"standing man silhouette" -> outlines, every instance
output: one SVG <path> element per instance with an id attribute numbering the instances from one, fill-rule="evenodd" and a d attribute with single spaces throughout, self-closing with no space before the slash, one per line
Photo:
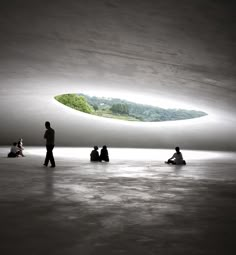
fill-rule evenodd
<path id="1" fill-rule="evenodd" d="M 51 128 L 50 123 L 51 122 L 46 121 L 45 124 L 46 130 L 44 135 L 44 139 L 46 139 L 46 147 L 47 151 L 46 156 L 44 163 L 44 167 L 45 165 L 47 168 L 49 161 L 50 161 L 52 169 L 56 167 L 53 155 L 54 143 L 55 137 L 55 133 L 54 129 Z"/>

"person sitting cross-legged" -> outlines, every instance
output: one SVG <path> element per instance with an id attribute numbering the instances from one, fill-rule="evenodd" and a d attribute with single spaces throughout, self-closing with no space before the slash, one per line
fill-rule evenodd
<path id="1" fill-rule="evenodd" d="M 186 161 L 184 160 L 181 151 L 180 153 L 180 148 L 178 147 L 175 148 L 176 152 L 177 153 L 174 153 L 172 157 L 168 159 L 168 161 L 164 162 L 168 164 L 181 165 L 186 165 Z"/>

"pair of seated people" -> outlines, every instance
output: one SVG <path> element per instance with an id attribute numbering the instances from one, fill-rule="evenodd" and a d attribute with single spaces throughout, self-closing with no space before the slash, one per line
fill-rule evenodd
<path id="1" fill-rule="evenodd" d="M 101 150 L 100 155 L 99 154 L 98 150 L 98 146 L 94 146 L 94 148 L 91 153 L 90 156 L 90 161 L 100 161 L 100 162 L 104 161 L 109 162 L 109 157 L 107 147 L 105 144 Z"/>
<path id="2" fill-rule="evenodd" d="M 18 142 L 14 142 L 11 147 L 9 154 L 8 152 L 8 157 L 12 157 L 12 158 L 21 156 L 24 157 L 23 151 L 24 149 L 23 144 L 23 140 L 21 137 Z"/>
<path id="3" fill-rule="evenodd" d="M 186 165 L 186 161 L 184 160 L 181 151 L 180 153 L 180 148 L 178 147 L 175 148 L 176 151 L 171 158 L 167 159 L 169 160 L 164 163 L 170 164 L 177 165 Z"/>

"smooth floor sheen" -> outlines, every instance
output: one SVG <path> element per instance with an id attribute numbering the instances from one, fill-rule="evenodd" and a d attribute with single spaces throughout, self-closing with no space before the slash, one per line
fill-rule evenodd
<path id="1" fill-rule="evenodd" d="M 173 150 L 123 149 L 109 149 L 111 163 L 89 163 L 90 148 L 55 148 L 55 156 L 57 167 L 54 169 L 42 167 L 46 148 L 40 147 L 30 147 L 25 150 L 26 158 L 6 158 L 9 148 L 0 147 L 0 254 L 6 255 L 11 254 L 38 255 L 111 255 L 115 254 L 134 255 L 190 255 L 194 254 L 219 255 L 224 255 L 236 254 L 235 244 L 236 226 L 236 153 L 224 152 L 190 151 L 182 151 L 187 162 L 186 166 L 172 166 L 164 164 L 165 160 L 172 155 Z"/>

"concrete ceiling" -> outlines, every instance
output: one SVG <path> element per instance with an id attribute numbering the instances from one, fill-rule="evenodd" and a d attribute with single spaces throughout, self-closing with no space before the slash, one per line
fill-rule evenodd
<path id="1" fill-rule="evenodd" d="M 87 146 L 108 144 L 109 146 L 142 147 L 158 147 L 165 148 L 179 145 L 184 148 L 203 149 L 236 150 L 235 124 L 236 91 L 235 24 L 234 1 L 204 0 L 145 0 L 109 0 L 105 1 L 79 0 L 25 0 L 17 1 L 11 0 L 2 4 L 0 12 L 0 66 L 1 70 L 0 83 L 1 144 L 8 144 L 22 136 L 25 140 L 25 144 L 36 145 L 43 145 L 44 121 L 50 120 L 57 133 L 57 145 Z M 143 97 L 151 102 L 163 102 L 186 106 L 210 113 L 207 117 L 185 121 L 157 123 L 132 123 L 100 118 L 76 112 L 61 105 L 53 99 L 55 95 L 75 92 L 92 93 L 96 95 L 122 96 L 138 101 Z"/>

